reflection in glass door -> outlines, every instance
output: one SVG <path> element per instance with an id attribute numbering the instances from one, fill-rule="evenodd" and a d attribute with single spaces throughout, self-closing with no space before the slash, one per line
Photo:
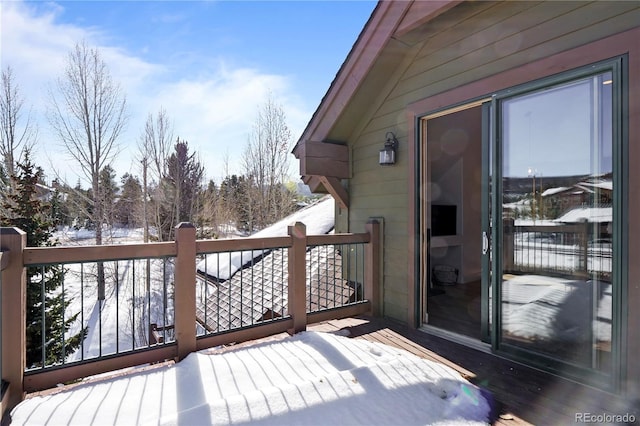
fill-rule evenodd
<path id="1" fill-rule="evenodd" d="M 496 337 L 499 349 L 530 358 L 550 368 L 590 372 L 607 377 L 612 372 L 613 284 L 617 279 L 613 262 L 616 243 L 614 217 L 614 183 L 613 72 L 607 70 L 600 73 L 553 85 L 510 94 L 498 99 L 497 123 L 500 141 L 496 172 L 500 179 L 499 195 L 495 205 L 503 213 L 493 220 L 500 230 L 495 248 L 500 279 L 495 278 L 499 327 Z"/>

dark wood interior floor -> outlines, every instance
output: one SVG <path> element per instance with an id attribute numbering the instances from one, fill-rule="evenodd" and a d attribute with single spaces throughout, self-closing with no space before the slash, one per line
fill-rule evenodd
<path id="1" fill-rule="evenodd" d="M 310 330 L 323 331 L 348 330 L 351 337 L 380 342 L 407 350 L 419 356 L 446 364 L 456 370 L 464 377 L 487 390 L 492 394 L 495 404 L 495 414 L 493 424 L 506 425 L 534 424 L 539 425 L 563 425 L 580 423 L 577 417 L 582 413 L 617 415 L 631 414 L 635 416 L 636 422 L 640 421 L 640 398 L 630 400 L 537 370 L 512 361 L 453 342 L 406 326 L 393 320 L 365 317 L 358 317 L 332 321 L 310 326 Z"/>
<path id="2" fill-rule="evenodd" d="M 481 328 L 480 318 L 481 302 L 481 285 L 480 281 L 476 281 L 467 283 L 444 286 L 433 285 L 433 290 L 427 295 L 427 308 L 429 325 L 435 326 L 444 330 L 460 334 L 480 340 Z"/>

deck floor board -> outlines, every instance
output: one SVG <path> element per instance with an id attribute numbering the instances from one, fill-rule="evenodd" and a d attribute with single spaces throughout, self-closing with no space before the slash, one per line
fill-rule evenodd
<path id="1" fill-rule="evenodd" d="M 630 402 L 614 395 L 555 376 L 468 346 L 415 329 L 393 320 L 363 316 L 328 321 L 308 325 L 307 330 L 336 333 L 358 339 L 381 343 L 407 351 L 417 356 L 447 365 L 468 380 L 490 392 L 495 404 L 493 424 L 501 426 L 540 425 L 555 425 L 576 424 L 576 413 L 623 415 L 629 413 L 635 416 L 636 422 L 640 421 L 640 400 Z M 212 354 L 287 338 L 287 332 L 259 339 L 205 350 Z M 62 388 L 55 388 L 38 394 L 57 393 Z M 115 371 L 113 377 L 119 374 Z"/>
<path id="2" fill-rule="evenodd" d="M 562 378 L 422 331 L 410 328 L 396 321 L 377 318 L 357 317 L 331 321 L 329 326 L 325 323 L 308 326 L 309 330 L 340 332 L 351 337 L 382 343 L 408 351 L 420 357 L 442 363 L 452 368 L 467 379 L 491 392 L 496 404 L 496 425 L 554 424 L 567 424 L 576 423 L 576 414 L 583 413 L 621 415 L 628 413 L 634 414 L 636 419 L 640 419 L 640 408 L 637 401 L 633 404 L 609 393 Z"/>

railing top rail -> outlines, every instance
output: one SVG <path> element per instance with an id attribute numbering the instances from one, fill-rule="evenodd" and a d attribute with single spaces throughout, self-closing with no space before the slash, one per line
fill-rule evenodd
<path id="1" fill-rule="evenodd" d="M 289 236 L 284 236 L 280 237 L 274 237 L 258 238 L 254 237 L 211 240 L 196 240 L 196 249 L 197 253 L 210 253 L 232 251 L 257 250 L 261 249 L 286 248 L 291 246 L 291 240 Z M 367 233 L 341 233 L 339 234 L 332 234 L 310 235 L 306 236 L 308 245 L 325 245 L 338 244 L 361 243 L 368 243 L 371 236 Z"/>
<path id="2" fill-rule="evenodd" d="M 516 225 L 514 226 L 518 231 L 523 232 L 549 232 L 553 233 L 572 232 L 582 232 L 585 228 L 585 224 L 581 223 L 579 224 L 573 224 L 551 225 Z"/>
<path id="3" fill-rule="evenodd" d="M 36 247 L 27 247 L 23 253 L 23 262 L 25 266 L 47 264 L 88 262 L 167 257 L 177 256 L 176 242 L 156 242 L 150 243 L 103 245 Z M 208 253 L 282 248 L 291 247 L 291 239 L 288 235 L 283 237 L 251 238 L 236 238 L 213 240 L 196 240 L 196 250 L 197 254 Z M 365 243 L 370 242 L 370 235 L 366 233 L 342 233 L 338 234 L 308 235 L 307 240 L 307 245 L 323 245 Z M 0 258 L 2 265 L 8 262 L 8 255 L 6 254 Z"/>
<path id="4" fill-rule="evenodd" d="M 365 243 L 369 243 L 371 238 L 370 233 L 340 233 L 338 234 L 312 235 L 307 237 L 307 244 L 312 246 L 319 245 L 350 244 Z"/>
<path id="5" fill-rule="evenodd" d="M 267 249 L 291 247 L 291 239 L 286 235 L 281 237 L 274 237 L 258 238 L 254 237 L 208 240 L 196 240 L 196 253 L 200 254 L 221 252 L 253 250 Z"/>
<path id="6" fill-rule="evenodd" d="M 23 252 L 23 262 L 25 266 L 45 264 L 89 262 L 145 258 L 168 257 L 177 256 L 177 251 L 175 242 L 158 242 L 154 243 L 105 245 L 98 246 L 94 245 L 80 246 L 28 247 Z"/>

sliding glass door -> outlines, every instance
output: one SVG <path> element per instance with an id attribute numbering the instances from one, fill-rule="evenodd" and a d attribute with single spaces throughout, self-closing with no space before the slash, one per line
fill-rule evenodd
<path id="1" fill-rule="evenodd" d="M 604 64 L 496 94 L 489 116 L 495 135 L 491 135 L 494 179 L 492 209 L 486 208 L 485 217 L 492 210 L 491 268 L 493 293 L 492 339 L 495 350 L 512 354 L 544 368 L 589 381 L 609 383 L 617 364 L 619 337 L 619 314 L 621 233 L 620 208 L 622 201 L 620 183 L 621 158 L 620 115 L 620 60 Z"/>
<path id="2" fill-rule="evenodd" d="M 510 88 L 422 118 L 422 180 L 425 191 L 421 199 L 421 226 L 425 241 L 427 265 L 422 268 L 425 322 L 444 331 L 491 343 L 493 350 L 527 363 L 578 380 L 613 389 L 621 371 L 622 351 L 625 256 L 625 164 L 623 76 L 625 58 L 619 58 Z M 443 288 L 435 273 L 438 265 L 452 265 L 456 279 Z M 440 207 L 449 207 L 453 230 L 444 232 L 438 219 Z"/>

